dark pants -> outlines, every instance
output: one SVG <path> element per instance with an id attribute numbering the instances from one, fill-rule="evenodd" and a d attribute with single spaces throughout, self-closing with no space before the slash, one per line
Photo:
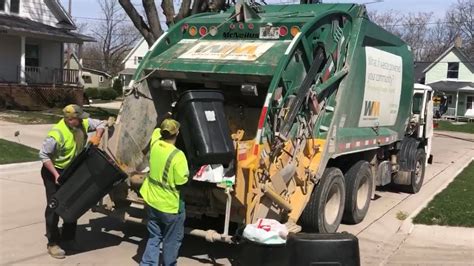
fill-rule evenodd
<path id="1" fill-rule="evenodd" d="M 46 192 L 47 205 L 45 210 L 46 230 L 46 234 L 48 241 L 48 246 L 59 244 L 60 241 L 74 240 L 77 226 L 77 222 L 71 223 L 63 223 L 62 233 L 60 232 L 58 227 L 59 217 L 52 208 L 48 205 L 53 196 L 60 187 L 59 185 L 55 184 L 55 180 L 53 174 L 43 166 L 41 170 L 41 175 L 43 180 Z M 60 174 L 62 169 L 57 169 Z"/>
<path id="2" fill-rule="evenodd" d="M 184 211 L 178 214 L 170 214 L 161 212 L 153 208 L 148 206 L 147 211 L 149 220 L 147 226 L 149 233 L 149 237 L 144 254 L 140 263 L 141 266 L 158 265 L 160 254 L 160 244 L 163 243 L 163 264 L 166 266 L 177 264 L 177 259 L 180 246 L 184 237 L 184 229 L 185 213 Z"/>

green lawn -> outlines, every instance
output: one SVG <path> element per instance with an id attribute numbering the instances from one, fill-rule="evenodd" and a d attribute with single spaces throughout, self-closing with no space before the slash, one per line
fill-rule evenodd
<path id="1" fill-rule="evenodd" d="M 62 117 L 62 109 L 58 108 L 42 111 L 24 111 L 10 110 L 0 111 L 0 120 L 17 123 L 24 124 L 53 124 L 58 122 Z M 95 107 L 85 107 L 84 110 L 89 113 L 92 118 L 104 120 L 108 119 L 109 116 L 117 116 L 118 110 L 114 109 L 110 109 Z"/>
<path id="2" fill-rule="evenodd" d="M 39 160 L 38 155 L 39 151 L 30 147 L 20 144 L 2 139 L 0 139 L 0 164 L 4 164 L 24 162 L 34 161 Z"/>
<path id="3" fill-rule="evenodd" d="M 474 134 L 474 122 L 467 122 L 464 124 L 459 124 L 461 125 L 454 124 L 450 121 L 442 120 L 438 120 L 438 128 L 434 129 L 436 130 L 453 131 L 459 132 L 470 133 Z"/>
<path id="4" fill-rule="evenodd" d="M 447 188 L 437 195 L 434 198 L 414 219 L 414 223 L 433 225 L 446 225 L 451 226 L 474 227 L 474 162 L 472 162 L 463 170 Z"/>

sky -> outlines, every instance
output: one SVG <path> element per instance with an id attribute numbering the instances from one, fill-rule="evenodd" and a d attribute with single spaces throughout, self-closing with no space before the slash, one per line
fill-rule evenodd
<path id="1" fill-rule="evenodd" d="M 443 18 L 446 10 L 457 1 L 455 0 L 384 0 L 383 2 L 375 3 L 371 3 L 377 0 L 354 0 L 350 1 L 344 0 L 323 0 L 324 3 L 368 3 L 366 8 L 370 11 L 374 10 L 381 12 L 392 10 L 400 13 L 417 12 L 433 12 L 433 18 Z M 100 18 L 100 8 L 98 2 L 101 0 L 72 0 L 72 14 L 78 22 L 83 23 L 85 22 L 90 23 L 98 22 L 93 18 Z M 279 3 L 293 0 L 266 0 L 267 3 Z M 67 11 L 69 0 L 60 0 L 60 1 Z M 132 0 L 132 3 L 141 6 L 141 0 Z"/>

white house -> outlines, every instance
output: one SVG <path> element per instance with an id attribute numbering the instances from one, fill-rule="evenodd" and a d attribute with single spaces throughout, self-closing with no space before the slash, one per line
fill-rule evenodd
<path id="1" fill-rule="evenodd" d="M 448 104 L 447 116 L 455 117 L 464 116 L 468 113 L 470 114 L 474 112 L 474 65 L 467 54 L 463 52 L 462 45 L 459 39 L 432 63 L 425 67 L 423 71 L 424 75 L 424 83 L 432 87 L 437 93 L 446 95 Z"/>
<path id="2" fill-rule="evenodd" d="M 80 52 L 83 42 L 96 41 L 92 38 L 75 32 L 76 27 L 72 19 L 57 0 L 0 0 L 0 96 L 3 100 L 0 105 L 15 106 L 22 106 L 48 104 L 48 100 L 67 94 L 66 91 L 75 91 L 72 87 L 76 87 L 75 95 L 83 94 L 77 90 L 82 84 L 78 84 L 81 70 L 63 69 L 65 43 L 78 44 Z M 52 89 L 57 90 L 66 87 L 70 89 L 55 93 L 56 97 L 51 97 Z M 21 98 L 24 102 L 17 102 Z M 48 91 L 48 96 L 43 92 Z M 9 92 L 4 88 L 9 88 Z M 15 94 L 25 94 L 20 96 Z"/>
<path id="3" fill-rule="evenodd" d="M 89 68 L 84 67 L 74 52 L 69 61 L 69 69 L 74 70 L 81 70 L 82 83 L 85 89 L 90 88 L 108 88 L 112 86 L 112 76 L 106 72 L 95 69 Z M 66 70 L 68 67 L 68 63 L 66 58 L 68 54 L 65 54 L 64 67 Z"/>
<path id="4" fill-rule="evenodd" d="M 142 38 L 127 55 L 122 62 L 124 69 L 118 73 L 124 87 L 125 89 L 130 82 L 135 72 L 142 60 L 145 56 L 149 49 L 148 45 L 144 38 Z"/>

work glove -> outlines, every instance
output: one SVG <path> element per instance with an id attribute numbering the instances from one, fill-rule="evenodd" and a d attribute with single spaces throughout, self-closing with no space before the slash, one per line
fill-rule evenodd
<path id="1" fill-rule="evenodd" d="M 100 144 L 101 138 L 99 136 L 95 135 L 94 135 L 89 139 L 89 143 L 93 144 L 91 145 L 98 146 Z"/>

